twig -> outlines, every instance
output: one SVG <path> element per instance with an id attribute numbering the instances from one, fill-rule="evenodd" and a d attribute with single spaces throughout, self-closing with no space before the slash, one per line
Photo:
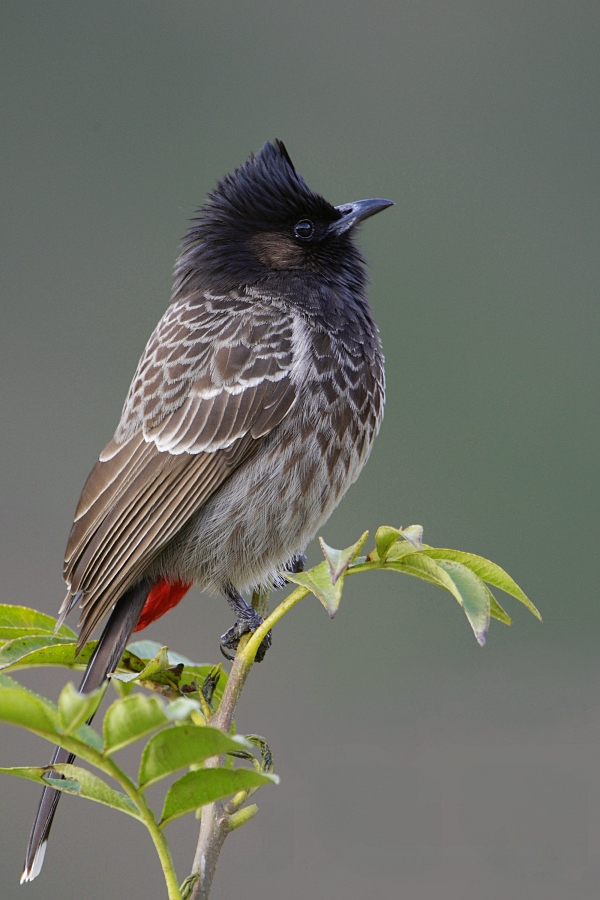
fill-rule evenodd
<path id="1" fill-rule="evenodd" d="M 309 593 L 308 588 L 298 587 L 284 599 L 252 635 L 244 635 L 240 641 L 220 706 L 210 722 L 211 725 L 228 733 L 231 729 L 236 708 L 241 692 L 252 667 L 258 649 L 263 639 L 271 629 L 292 607 Z M 189 900 L 208 900 L 221 849 L 228 834 L 232 829 L 222 800 L 202 807 L 200 831 L 192 869 L 192 875 L 199 874 Z M 206 768 L 223 766 L 225 757 L 213 757 L 205 762 Z M 255 594 L 252 605 L 261 612 L 261 605 L 266 604 L 265 594 Z"/>

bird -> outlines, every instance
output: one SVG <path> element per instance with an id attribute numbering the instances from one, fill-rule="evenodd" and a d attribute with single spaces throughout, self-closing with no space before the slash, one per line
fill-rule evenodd
<path id="1" fill-rule="evenodd" d="M 78 652 L 102 620 L 107 620 L 78 690 L 85 694 L 101 685 L 115 669 L 132 634 L 174 607 L 194 583 L 203 592 L 224 595 L 237 620 L 220 640 L 228 658 L 244 633 L 255 631 L 263 620 L 243 596 L 251 591 L 280 584 L 284 573 L 303 569 L 305 549 L 364 467 L 382 419 L 385 396 L 384 362 L 380 338 L 366 294 L 366 264 L 355 242 L 357 225 L 394 203 L 378 197 L 334 206 L 309 187 L 297 171 L 282 140 L 269 142 L 218 183 L 192 220 L 175 267 L 171 301 L 146 345 L 131 384 L 114 437 L 102 451 L 83 488 L 66 548 L 63 572 L 68 591 L 59 613 L 57 628 L 76 605 L 80 608 Z M 40 872 L 60 792 L 45 787 L 32 829 L 21 882 L 33 880 Z M 57 747 L 50 765 L 73 761 L 73 755 Z M 270 633 L 263 641 L 256 658 L 261 659 L 272 641 Z"/>

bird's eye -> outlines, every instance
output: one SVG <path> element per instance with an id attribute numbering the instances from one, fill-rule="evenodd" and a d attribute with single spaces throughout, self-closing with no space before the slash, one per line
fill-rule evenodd
<path id="1" fill-rule="evenodd" d="M 302 220 L 297 223 L 294 229 L 294 233 L 296 237 L 305 240 L 311 238 L 314 232 L 314 226 L 312 222 L 308 220 Z"/>

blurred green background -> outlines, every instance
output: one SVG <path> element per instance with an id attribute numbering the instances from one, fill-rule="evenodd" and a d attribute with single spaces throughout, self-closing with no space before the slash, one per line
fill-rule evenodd
<path id="1" fill-rule="evenodd" d="M 335 204 L 371 196 L 391 197 L 397 206 L 366 224 L 360 240 L 371 266 L 371 298 L 387 357 L 387 415 L 368 467 L 322 533 L 330 545 L 342 547 L 377 525 L 422 523 L 428 543 L 478 552 L 505 566 L 542 610 L 543 626 L 509 599 L 512 629 L 493 622 L 487 648 L 479 649 L 457 604 L 440 591 L 391 574 L 349 580 L 338 617 L 331 623 L 316 600 L 308 598 L 281 623 L 266 661 L 252 675 L 237 719 L 240 730 L 262 733 L 270 742 L 283 785 L 259 793 L 260 815 L 228 840 L 214 889 L 215 900 L 232 897 L 457 900 L 597 898 L 600 873 L 600 688 L 598 675 L 597 530 L 599 219 L 598 2 L 466 2 L 219 2 L 7 2 L 0 9 L 2 394 L 2 599 L 55 613 L 62 598 L 61 557 L 83 480 L 114 429 L 135 364 L 169 297 L 172 265 L 189 217 L 215 182 L 267 139 L 282 137 L 306 181 Z M 3 898 L 127 897 L 131 900 L 163 896 L 160 872 L 146 831 L 98 806 L 64 798 L 41 879 L 20 889 L 17 882 L 38 793 L 34 785 L 3 778 L 0 818 L 0 874 Z M 146 634 L 203 663 L 219 660 L 218 637 L 232 622 L 224 600 L 194 594 Z M 2 727 L 2 765 L 45 764 L 50 749 L 42 741 Z M 169 827 L 181 877 L 188 873 L 198 828 L 191 817 Z M 41 670 L 27 680 L 55 697 L 65 675 Z"/>

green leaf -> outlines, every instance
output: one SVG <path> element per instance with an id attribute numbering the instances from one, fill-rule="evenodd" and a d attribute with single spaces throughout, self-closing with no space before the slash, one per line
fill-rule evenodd
<path id="1" fill-rule="evenodd" d="M 107 682 L 92 692 L 81 694 L 70 681 L 64 687 L 59 697 L 58 706 L 59 718 L 61 729 L 64 734 L 72 733 L 94 715 L 106 691 Z"/>
<path id="2" fill-rule="evenodd" d="M 340 603 L 345 575 L 362 548 L 368 536 L 368 532 L 364 532 L 355 544 L 343 550 L 336 550 L 330 547 L 320 538 L 319 539 L 326 561 L 304 572 L 298 573 L 283 573 L 288 581 L 309 589 L 321 602 L 332 619 L 335 615 Z"/>
<path id="3" fill-rule="evenodd" d="M 56 636 L 49 634 L 27 636 L 10 640 L 0 648 L 0 670 L 15 670 L 21 668 L 51 665 L 61 665 L 73 668 L 83 668 L 91 656 L 93 648 L 88 644 L 76 658 L 76 642 L 68 637 Z"/>
<path id="4" fill-rule="evenodd" d="M 59 733 L 60 726 L 57 708 L 51 702 L 4 676 L 0 676 L 0 720 L 25 728 L 49 740 L 54 740 Z"/>
<path id="5" fill-rule="evenodd" d="M 136 682 L 143 686 L 156 691 L 161 694 L 171 697 L 175 697 L 181 694 L 181 679 L 184 667 L 183 662 L 172 666 L 171 657 L 166 647 L 159 647 L 158 653 L 151 659 L 143 664 L 141 670 L 137 666 L 128 666 L 129 672 L 125 674 L 121 671 L 114 673 L 112 677 L 125 683 Z"/>
<path id="6" fill-rule="evenodd" d="M 0 669 L 16 669 L 28 667 L 58 665 L 75 669 L 84 669 L 97 646 L 97 641 L 87 642 L 78 654 L 77 651 L 77 642 L 69 636 L 56 635 L 45 633 L 28 636 L 7 642 L 0 649 Z M 133 671 L 133 678 L 137 678 L 149 665 L 148 661 L 139 657 L 130 650 L 126 650 L 116 672 L 130 676 Z"/>
<path id="7" fill-rule="evenodd" d="M 0 675 L 0 720 L 26 729 L 52 742 L 64 746 L 60 720 L 57 707 L 47 699 L 21 685 L 6 675 Z M 96 751 L 102 751 L 102 739 L 90 726 L 84 724 L 79 726 L 72 735 L 67 735 L 71 742 L 69 750 L 74 740 L 80 744 L 77 754 L 88 758 L 86 754 L 86 746 Z"/>
<path id="8" fill-rule="evenodd" d="M 143 670 L 139 673 L 138 677 L 141 679 L 149 679 L 157 674 L 165 671 L 171 667 L 168 654 L 168 648 L 165 646 L 159 648 L 159 650 L 155 657 L 148 661 Z"/>
<path id="9" fill-rule="evenodd" d="M 400 539 L 401 533 L 399 529 L 389 526 L 382 526 L 377 529 L 375 537 L 375 541 L 378 558 L 384 560 L 390 547 Z"/>
<path id="10" fill-rule="evenodd" d="M 152 641 L 140 641 L 132 644 L 126 652 L 118 669 L 111 677 L 116 688 L 118 682 L 132 685 L 138 683 L 146 688 L 154 690 L 160 694 L 172 697 L 183 694 L 185 688 L 195 683 L 200 685 L 215 667 L 208 665 L 198 665 L 182 662 L 188 658 L 172 651 L 167 652 L 166 668 L 165 663 L 164 648 Z M 221 669 L 214 693 L 215 709 L 219 704 L 228 679 L 226 673 Z M 142 653 L 152 652 L 158 647 L 157 654 L 150 660 L 137 656 L 132 650 Z"/>
<path id="11" fill-rule="evenodd" d="M 0 651 L 0 669 L 13 670 L 38 666 L 51 666 L 56 665 L 74 669 L 84 669 L 97 646 L 97 641 L 88 642 L 77 654 L 77 642 L 69 638 L 61 637 L 60 635 L 42 634 L 11 641 L 3 645 Z M 116 672 L 131 673 L 140 673 L 147 663 L 128 650 L 126 650 Z"/>
<path id="12" fill-rule="evenodd" d="M 53 775 L 52 772 L 46 772 L 42 779 L 42 783 L 53 788 L 63 792 L 77 795 L 81 793 L 81 787 L 79 782 L 73 779 L 64 778 L 59 776 Z"/>
<path id="13" fill-rule="evenodd" d="M 22 636 L 33 634 L 47 633 L 54 634 L 57 619 L 24 606 L 5 604 L 0 604 L 0 639 L 9 640 Z M 58 635 L 63 637 L 76 638 L 75 633 L 64 624 L 58 631 Z"/>
<path id="14" fill-rule="evenodd" d="M 319 537 L 319 542 L 329 567 L 331 584 L 335 584 L 340 577 L 347 569 L 351 563 L 358 555 L 367 539 L 369 532 L 365 531 L 355 544 L 343 550 L 339 550 L 329 547 L 321 537 Z"/>
<path id="15" fill-rule="evenodd" d="M 380 559 L 376 548 L 370 552 L 365 561 L 359 560 L 350 567 L 352 571 L 366 571 L 370 569 L 381 569 L 389 563 L 402 558 L 404 556 L 418 552 L 413 543 L 405 539 L 401 539 L 390 544 L 385 551 L 385 559 Z"/>
<path id="16" fill-rule="evenodd" d="M 178 817 L 193 811 L 204 805 L 229 796 L 238 791 L 258 787 L 264 784 L 278 783 L 277 776 L 260 774 L 253 770 L 241 769 L 212 768 L 196 770 L 188 773 L 173 783 L 166 796 L 161 820 L 159 824 L 161 828 Z"/>
<path id="17" fill-rule="evenodd" d="M 387 553 L 385 563 L 389 563 L 395 560 L 400 559 L 405 556 L 416 553 L 415 547 L 408 541 L 403 540 L 392 544 Z"/>
<path id="18" fill-rule="evenodd" d="M 207 677 L 211 674 L 216 667 L 209 665 L 197 666 L 186 666 L 183 671 L 181 677 L 180 686 L 189 685 L 194 681 L 201 686 Z M 211 702 L 213 702 L 214 708 L 218 707 L 227 683 L 227 674 L 222 668 L 218 674 L 218 680 L 215 686 Z"/>
<path id="19" fill-rule="evenodd" d="M 111 678 L 111 683 L 118 697 L 122 699 L 130 695 L 134 689 L 134 684 L 130 682 L 123 682 L 116 678 Z"/>
<path id="20" fill-rule="evenodd" d="M 490 616 L 508 625 L 512 624 L 512 620 L 495 598 L 484 581 L 500 588 L 519 600 L 539 618 L 539 612 L 509 575 L 497 565 L 477 555 L 448 549 L 433 548 L 423 544 L 423 551 L 417 551 L 407 541 L 399 540 L 388 545 L 387 543 L 394 530 L 386 526 L 380 536 L 379 548 L 387 557 L 380 561 L 377 549 L 371 552 L 365 561 L 359 561 L 350 567 L 350 573 L 356 573 L 373 569 L 391 569 L 415 576 L 450 591 L 464 607 L 479 642 L 484 644 Z M 462 587 L 453 578 L 449 578 L 450 571 L 445 564 L 449 562 L 460 564 L 477 578 L 470 581 L 460 569 L 453 569 Z M 413 538 L 418 542 L 422 531 L 420 526 L 410 526 L 410 529 L 399 529 L 404 536 L 411 529 L 415 531 Z"/>
<path id="21" fill-rule="evenodd" d="M 6 675 L 0 675 L 0 720 L 25 728 L 54 743 L 64 746 L 62 731 L 57 707 L 47 699 L 21 685 Z M 90 726 L 84 724 L 77 727 L 72 736 L 79 745 L 78 754 L 87 757 L 86 747 L 95 750 L 102 750 L 102 739 Z M 72 740 L 68 749 L 72 749 Z"/>
<path id="22" fill-rule="evenodd" d="M 382 568 L 398 571 L 405 572 L 453 592 L 453 588 L 445 572 L 438 567 L 436 563 L 421 552 L 416 551 L 411 546 L 411 552 L 405 554 L 395 559 L 388 558 Z"/>
<path id="23" fill-rule="evenodd" d="M 464 609 L 478 642 L 483 647 L 489 626 L 490 610 L 490 593 L 484 584 L 475 574 L 460 563 L 449 560 L 432 560 L 425 551 L 409 553 L 397 560 L 385 562 L 385 568 L 405 572 L 446 589 L 453 595 Z"/>
<path id="24" fill-rule="evenodd" d="M 411 525 L 404 528 L 400 528 L 400 532 L 404 539 L 410 543 L 415 549 L 419 551 L 423 549 L 423 527 L 420 525 Z"/>
<path id="25" fill-rule="evenodd" d="M 171 666 L 168 655 L 167 647 L 160 647 L 156 656 L 149 660 L 140 672 L 135 672 L 131 674 L 123 674 L 119 673 L 116 677 L 121 681 L 126 682 L 136 680 L 151 680 L 157 675 L 166 672 Z"/>
<path id="26" fill-rule="evenodd" d="M 490 619 L 490 604 L 489 591 L 480 579 L 469 569 L 461 563 L 445 559 L 439 559 L 436 564 L 444 570 L 453 583 L 454 588 L 452 592 L 463 608 L 478 642 L 481 646 L 485 645 Z"/>
<path id="27" fill-rule="evenodd" d="M 498 602 L 486 584 L 486 589 L 488 590 L 490 603 L 490 616 L 507 625 L 512 625 L 512 620 Z"/>
<path id="28" fill-rule="evenodd" d="M 438 548 L 428 548 L 422 552 L 433 559 L 453 560 L 463 564 L 473 572 L 482 580 L 502 590 L 521 602 L 534 615 L 541 621 L 541 616 L 538 610 L 512 578 L 498 565 L 484 558 L 474 554 L 450 549 Z"/>
<path id="29" fill-rule="evenodd" d="M 330 573 L 329 563 L 326 561 L 305 572 L 295 573 L 286 572 L 285 577 L 289 581 L 307 588 L 322 602 L 331 619 L 336 614 L 341 598 L 345 573 L 340 576 L 334 585 L 332 583 Z"/>
<path id="30" fill-rule="evenodd" d="M 128 650 L 144 660 L 150 660 L 156 657 L 163 649 L 162 645 L 157 642 L 149 640 L 142 640 L 133 642 L 128 645 Z M 195 664 L 186 657 L 172 650 L 168 650 L 168 660 L 169 666 L 174 666 L 180 664 L 184 664 L 184 666 L 194 666 Z"/>
<path id="31" fill-rule="evenodd" d="M 48 786 L 47 773 L 54 770 L 45 767 L 0 767 L 1 773 L 23 778 L 36 782 L 44 786 Z M 69 784 L 76 785 L 79 783 L 71 779 L 70 783 L 67 779 L 64 783 L 67 787 Z"/>
<path id="32" fill-rule="evenodd" d="M 86 724 L 81 724 L 73 734 L 77 739 L 90 747 L 99 753 L 102 753 L 104 748 L 102 737 L 90 726 Z"/>
<path id="33" fill-rule="evenodd" d="M 173 722 L 178 722 L 189 718 L 192 712 L 198 712 L 202 713 L 202 705 L 197 699 L 187 696 L 183 696 L 177 698 L 169 703 L 165 709 L 165 713 L 168 719 Z"/>
<path id="34" fill-rule="evenodd" d="M 102 779 L 81 767 L 69 764 L 56 764 L 48 767 L 22 767 L 0 768 L 0 772 L 25 778 L 39 783 L 44 786 L 50 786 L 60 791 L 96 801 L 139 819 L 140 815 L 134 804 L 124 793 L 115 790 L 105 783 Z M 66 777 L 63 778 L 53 776 L 54 771 Z"/>
<path id="35" fill-rule="evenodd" d="M 18 688 L 22 687 L 19 682 L 7 675 L 0 673 L 0 688 L 6 688 L 4 687 L 14 688 Z M 37 694 L 33 696 L 38 696 Z"/>
<path id="36" fill-rule="evenodd" d="M 140 815 L 133 801 L 123 793 L 112 788 L 96 775 L 81 767 L 68 764 L 62 764 L 51 767 L 51 771 L 57 771 L 68 779 L 78 782 L 78 790 L 74 791 L 68 790 L 66 792 L 99 802 L 139 819 Z M 59 786 L 62 780 L 46 775 L 43 780 L 59 790 L 64 789 Z"/>
<path id="37" fill-rule="evenodd" d="M 405 528 L 396 528 L 389 526 L 382 526 L 377 530 L 375 538 L 376 546 L 376 553 L 369 554 L 369 559 L 376 557 L 382 561 L 392 558 L 396 558 L 407 553 L 422 550 L 423 546 L 422 538 L 424 529 L 419 525 L 412 525 Z"/>
<path id="38" fill-rule="evenodd" d="M 217 756 L 249 746 L 248 742 L 238 738 L 232 738 L 216 728 L 190 725 L 172 727 L 162 731 L 152 737 L 145 746 L 142 755 L 139 773 L 139 785 L 143 788 L 185 767 L 201 764 L 210 757 Z"/>
<path id="39" fill-rule="evenodd" d="M 168 723 L 163 703 L 157 696 L 149 696 L 139 693 L 135 693 L 127 697 L 114 701 L 108 709 L 104 718 L 103 727 L 105 754 L 109 755 L 134 742 Z"/>

